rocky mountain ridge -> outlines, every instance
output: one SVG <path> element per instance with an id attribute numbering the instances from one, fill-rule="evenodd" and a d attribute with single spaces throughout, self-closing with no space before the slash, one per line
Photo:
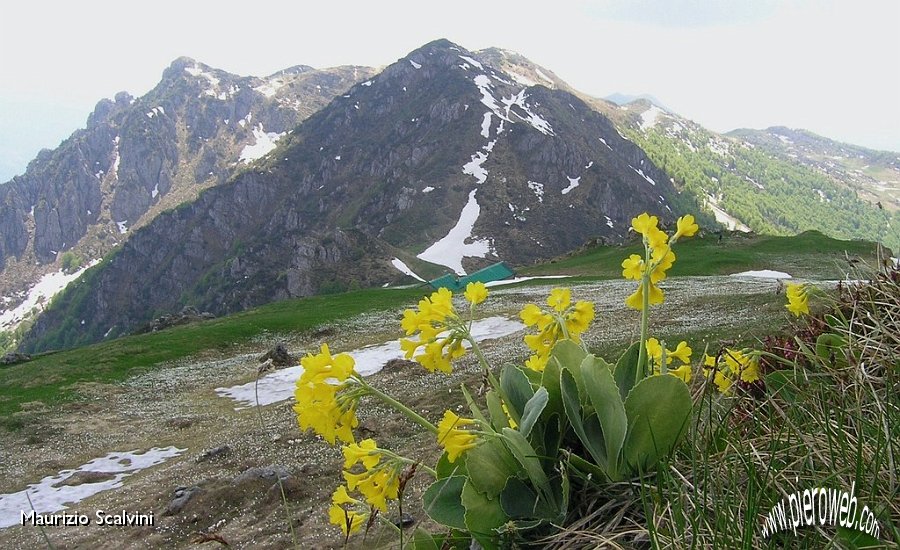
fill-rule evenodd
<path id="1" fill-rule="evenodd" d="M 42 276 L 62 268 L 73 269 L 99 259 L 163 211 L 196 198 L 202 190 L 219 184 L 274 147 L 279 137 L 355 83 L 372 75 L 375 70 L 365 67 L 342 67 L 321 70 L 299 65 L 263 78 L 238 76 L 180 57 L 165 70 L 159 85 L 139 99 L 124 92 L 99 102 L 84 127 L 53 150 L 44 150 L 29 165 L 25 173 L 0 186 L 0 288 L 4 309 L 11 309 L 25 299 L 26 290 Z"/>
<path id="2" fill-rule="evenodd" d="M 133 235 L 117 253 L 92 270 L 60 297 L 58 305 L 40 317 L 23 347 L 30 350 L 76 345 L 124 333 L 155 316 L 190 305 L 219 315 L 278 299 L 393 281 L 404 277 L 391 264 L 392 256 L 420 270 L 461 272 L 502 258 L 520 265 L 566 253 L 594 236 L 618 242 L 627 237 L 628 219 L 648 209 L 671 221 L 677 212 L 669 203 L 677 193 L 667 177 L 606 118 L 568 92 L 521 84 L 485 57 L 443 40 L 426 45 L 339 96 L 281 140 L 278 150 L 224 184 L 207 190 L 195 201 L 164 214 Z"/>

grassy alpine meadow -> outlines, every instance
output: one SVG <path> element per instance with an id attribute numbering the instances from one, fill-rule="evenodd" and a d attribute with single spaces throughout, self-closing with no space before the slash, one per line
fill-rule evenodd
<path id="1" fill-rule="evenodd" d="M 143 370 L 156 368 L 164 363 L 205 353 L 233 353 L 262 333 L 286 334 L 299 332 L 366 312 L 393 309 L 401 306 L 421 295 L 421 290 L 405 289 L 370 289 L 335 295 L 319 296 L 270 304 L 253 310 L 190 325 L 174 327 L 156 332 L 133 335 L 81 348 L 37 356 L 31 361 L 0 369 L 0 419 L 20 410 L 21 403 L 41 401 L 49 405 L 75 397 L 77 383 L 89 382 L 107 383 L 120 381 Z"/>

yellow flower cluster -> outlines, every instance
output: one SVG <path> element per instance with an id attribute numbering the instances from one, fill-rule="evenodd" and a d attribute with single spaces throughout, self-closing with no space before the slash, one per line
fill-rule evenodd
<path id="1" fill-rule="evenodd" d="M 648 355 L 653 363 L 653 374 L 660 374 L 664 354 L 667 373 L 675 376 L 681 379 L 686 383 L 690 382 L 692 374 L 690 362 L 692 350 L 685 341 L 681 341 L 676 347 L 674 351 L 663 348 L 663 345 L 655 338 L 649 338 L 646 343 L 646 347 Z M 668 366 L 677 358 L 682 364 L 677 368 L 673 369 Z"/>
<path id="2" fill-rule="evenodd" d="M 348 535 L 356 532 L 368 521 L 369 515 L 367 512 L 359 512 L 354 509 L 347 509 L 343 505 L 359 506 L 363 503 L 357 499 L 350 497 L 345 486 L 341 485 L 334 492 L 332 496 L 332 504 L 329 509 L 329 522 L 342 528 L 344 535 Z"/>
<path id="3" fill-rule="evenodd" d="M 809 285 L 805 284 L 788 283 L 785 291 L 789 302 L 785 306 L 794 316 L 798 317 L 804 314 L 809 315 L 808 301 L 809 295 Z"/>
<path id="4" fill-rule="evenodd" d="M 440 371 L 448 374 L 452 372 L 451 361 L 465 355 L 464 341 L 469 337 L 469 327 L 459 316 L 452 303 L 452 292 L 445 288 L 441 288 L 429 297 L 420 300 L 417 310 L 405 309 L 401 326 L 409 337 L 418 331 L 418 340 L 402 338 L 400 343 L 407 359 L 414 359 L 430 372 Z M 473 307 L 487 299 L 488 290 L 482 282 L 468 283 L 464 296 Z M 423 352 L 415 354 L 421 347 Z"/>
<path id="5" fill-rule="evenodd" d="M 376 442 L 372 439 L 366 439 L 358 445 L 352 444 L 342 448 L 345 459 L 343 476 L 346 481 L 348 490 L 356 490 L 363 495 L 369 505 L 383 513 L 387 511 L 386 501 L 390 499 L 397 499 L 399 491 L 399 474 L 404 466 L 397 461 L 386 457 L 384 451 L 378 448 Z M 362 464 L 364 471 L 357 474 L 350 472 L 357 463 Z"/>
<path id="6" fill-rule="evenodd" d="M 354 359 L 349 355 L 344 353 L 332 356 L 327 344 L 323 344 L 320 353 L 315 355 L 309 354 L 300 360 L 304 370 L 296 384 L 294 409 L 301 430 L 305 431 L 311 429 L 332 444 L 338 439 L 351 444 L 354 440 L 352 429 L 359 424 L 355 413 L 356 399 L 340 393 L 345 381 L 354 373 Z"/>
<path id="7" fill-rule="evenodd" d="M 520 311 L 520 317 L 527 326 L 535 326 L 540 332 L 524 336 L 524 342 L 534 353 L 525 363 L 528 368 L 540 372 L 545 369 L 552 348 L 560 340 L 567 338 L 579 343 L 581 334 L 586 331 L 595 315 L 593 302 L 580 301 L 572 305 L 570 288 L 557 288 L 552 290 L 547 300 L 550 311 L 545 311 L 534 304 L 528 304 Z"/>
<path id="8" fill-rule="evenodd" d="M 473 425 L 477 422 L 473 419 L 468 419 L 460 417 L 451 411 L 447 410 L 437 428 L 438 429 L 437 438 L 439 445 L 445 449 L 448 455 L 448 459 L 452 464 L 461 454 L 477 445 L 477 436 L 471 431 L 461 429 L 457 426 Z"/>
<path id="9" fill-rule="evenodd" d="M 747 350 L 737 350 L 726 348 L 718 357 L 705 355 L 703 374 L 708 378 L 711 372 L 715 372 L 713 380 L 719 390 L 723 394 L 729 394 L 734 383 L 739 380 L 748 383 L 754 382 L 760 379 L 758 354 Z"/>
<path id="10" fill-rule="evenodd" d="M 644 213 L 632 219 L 632 228 L 642 236 L 646 253 L 644 258 L 637 254 L 632 254 L 621 263 L 624 278 L 641 282 L 636 291 L 626 299 L 626 306 L 639 310 L 643 309 L 644 277 L 648 278 L 647 288 L 649 305 L 655 305 L 664 302 L 664 292 L 656 285 L 666 278 L 666 271 L 672 267 L 676 258 L 670 246 L 682 237 L 692 237 L 699 229 L 692 215 L 685 215 L 678 219 L 676 232 L 670 240 L 667 234 L 658 228 L 658 217 Z"/>

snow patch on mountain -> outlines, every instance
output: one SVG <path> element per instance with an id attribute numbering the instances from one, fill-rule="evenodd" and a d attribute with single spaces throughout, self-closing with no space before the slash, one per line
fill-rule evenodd
<path id="1" fill-rule="evenodd" d="M 488 158 L 488 154 L 481 151 L 479 151 L 472 155 L 471 160 L 463 166 L 462 171 L 466 174 L 475 177 L 478 184 L 482 184 L 486 181 L 488 174 L 487 170 L 482 166 Z M 491 142 L 491 149 L 494 142 Z"/>
<path id="2" fill-rule="evenodd" d="M 704 203 L 713 211 L 716 221 L 724 225 L 729 230 L 733 231 L 750 232 L 750 228 L 744 224 L 739 219 L 735 218 L 719 207 L 717 198 L 708 194 Z"/>
<path id="3" fill-rule="evenodd" d="M 566 195 L 580 185 L 580 176 L 576 178 L 566 177 L 569 181 L 569 185 L 560 192 L 564 195 Z"/>
<path id="4" fill-rule="evenodd" d="M 656 182 L 650 177 L 644 173 L 642 169 L 639 169 L 635 168 L 629 164 L 629 167 L 636 173 L 642 177 L 648 182 L 652 185 L 656 186 Z"/>
<path id="5" fill-rule="evenodd" d="M 532 190 L 541 204 L 543 202 L 544 188 L 544 184 L 532 181 L 527 182 L 528 187 Z"/>
<path id="6" fill-rule="evenodd" d="M 253 130 L 254 144 L 244 146 L 238 159 L 243 162 L 248 163 L 264 156 L 274 149 L 278 140 L 286 134 L 282 133 L 265 132 L 262 124 L 260 123 Z"/>
<path id="7" fill-rule="evenodd" d="M 658 121 L 659 116 L 666 113 L 664 111 L 655 105 L 651 105 L 647 110 L 641 113 L 641 121 L 640 126 L 641 130 L 645 132 L 655 126 Z"/>
<path id="8" fill-rule="evenodd" d="M 506 114 L 506 118 L 509 119 L 510 113 L 513 106 L 517 106 L 525 112 L 527 116 L 525 117 L 514 111 L 511 111 L 544 135 L 556 135 L 548 122 L 530 109 L 526 102 L 527 97 L 526 93 L 526 89 L 523 89 L 517 94 L 501 100 L 505 106 Z"/>
<path id="9" fill-rule="evenodd" d="M 490 138 L 490 129 L 491 125 L 492 113 L 490 112 L 486 112 L 483 119 L 481 129 L 481 135 L 486 138 Z"/>
<path id="10" fill-rule="evenodd" d="M 69 283 L 75 280 L 87 269 L 97 264 L 100 260 L 93 260 L 84 267 L 77 271 L 69 274 L 65 273 L 61 270 L 44 275 L 38 282 L 27 290 L 25 298 L 17 307 L 9 310 L 0 311 L 0 330 L 8 331 L 16 328 L 36 307 L 40 312 L 57 293 L 64 289 Z M 13 298 L 4 298 L 4 304 Z"/>
<path id="11" fill-rule="evenodd" d="M 468 63 L 478 68 L 478 69 L 483 71 L 484 69 L 481 63 L 478 61 L 470 57 L 462 55 L 459 55 L 459 57 Z"/>
<path id="12" fill-rule="evenodd" d="M 416 69 L 421 69 L 422 65 L 410 59 L 409 61 L 412 66 Z"/>
<path id="13" fill-rule="evenodd" d="M 277 94 L 278 91 L 288 83 L 284 78 L 279 76 L 279 77 L 270 78 L 266 79 L 262 85 L 252 88 L 256 91 L 262 94 L 268 98 L 270 98 Z"/>
<path id="14" fill-rule="evenodd" d="M 425 280 L 414 272 L 403 261 L 398 258 L 392 258 L 391 263 L 398 271 L 419 281 L 425 282 Z"/>
<path id="15" fill-rule="evenodd" d="M 470 191 L 467 203 L 461 211 L 458 221 L 448 234 L 421 253 L 417 257 L 425 261 L 450 268 L 458 275 L 467 275 L 462 266 L 462 259 L 466 257 L 485 257 L 492 252 L 493 247 L 489 238 L 473 239 L 472 231 L 480 213 L 480 207 L 476 199 L 477 189 Z"/>
<path id="16" fill-rule="evenodd" d="M 513 80 L 519 84 L 528 87 L 536 86 L 536 82 L 525 76 L 514 71 L 508 70 L 506 72 Z"/>

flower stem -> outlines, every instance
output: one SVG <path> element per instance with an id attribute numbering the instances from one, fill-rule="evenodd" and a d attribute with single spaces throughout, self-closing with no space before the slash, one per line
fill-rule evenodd
<path id="1" fill-rule="evenodd" d="M 499 382 L 494 375 L 489 364 L 475 339 L 471 334 L 467 334 L 466 337 L 467 341 L 471 344 L 473 350 L 485 372 L 492 387 L 494 389 L 502 394 Z"/>
<path id="2" fill-rule="evenodd" d="M 368 394 L 376 397 L 384 403 L 392 407 L 406 416 L 410 420 L 437 435 L 437 428 L 426 419 L 405 405 L 381 391 L 365 382 L 360 376 L 355 375 L 354 380 L 367 390 Z"/>
<path id="3" fill-rule="evenodd" d="M 644 376 L 645 364 L 647 359 L 646 342 L 648 333 L 649 319 L 649 305 L 650 277 L 652 270 L 652 266 L 650 266 L 650 248 L 645 244 L 645 263 L 648 267 L 642 275 L 641 281 L 642 301 L 641 317 L 638 364 L 636 369 L 635 382 L 636 386 Z"/>

